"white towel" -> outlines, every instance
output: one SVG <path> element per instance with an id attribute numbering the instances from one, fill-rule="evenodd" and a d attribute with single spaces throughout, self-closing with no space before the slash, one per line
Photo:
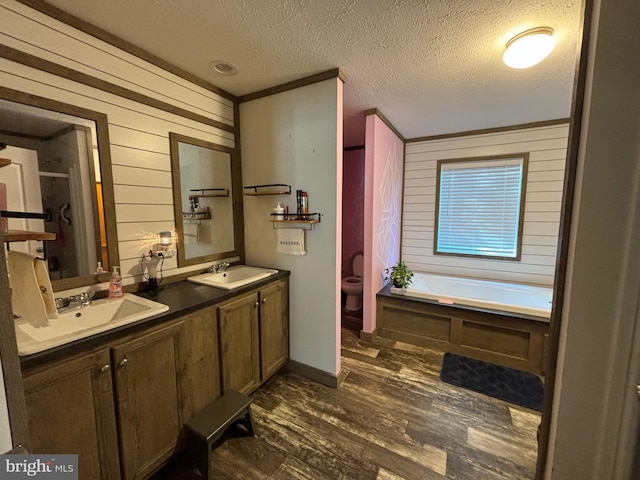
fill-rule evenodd
<path id="1" fill-rule="evenodd" d="M 20 252 L 9 251 L 7 257 L 10 284 L 12 293 L 12 306 L 14 314 L 26 319 L 34 325 L 46 326 L 48 318 L 57 318 L 58 316 L 55 304 L 55 298 L 48 273 L 46 262 L 34 255 Z"/>
<path id="2" fill-rule="evenodd" d="M 198 243 L 199 238 L 199 224 L 195 223 L 188 223 L 184 222 L 183 225 L 183 235 L 185 244 L 193 244 Z"/>
<path id="3" fill-rule="evenodd" d="M 305 255 L 305 247 L 304 243 L 305 239 L 304 233 L 304 229 L 288 228 L 277 228 L 277 252 L 290 255 Z"/>

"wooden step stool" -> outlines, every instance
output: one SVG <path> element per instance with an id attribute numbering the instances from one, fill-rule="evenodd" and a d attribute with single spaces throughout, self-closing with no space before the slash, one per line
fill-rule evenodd
<path id="1" fill-rule="evenodd" d="M 234 390 L 230 390 L 212 402 L 194 416 L 185 424 L 196 465 L 205 479 L 211 480 L 210 459 L 210 454 L 215 443 L 232 424 L 239 423 L 246 429 L 250 436 L 254 433 L 250 406 L 252 399 L 248 396 Z"/>

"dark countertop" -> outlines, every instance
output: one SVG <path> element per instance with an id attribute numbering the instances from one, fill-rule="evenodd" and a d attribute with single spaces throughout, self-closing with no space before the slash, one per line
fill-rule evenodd
<path id="1" fill-rule="evenodd" d="M 225 301 L 279 280 L 290 276 L 290 272 L 285 270 L 279 270 L 278 273 L 267 278 L 233 290 L 228 290 L 197 284 L 186 280 L 161 286 L 157 292 L 131 292 L 140 296 L 169 306 L 169 310 L 160 314 L 62 345 L 32 354 L 20 357 L 21 366 L 23 370 L 30 369 L 47 362 L 64 358 L 85 351 L 90 351 L 124 336 L 147 329 L 152 326 L 162 324 L 203 308 L 221 303 Z"/>

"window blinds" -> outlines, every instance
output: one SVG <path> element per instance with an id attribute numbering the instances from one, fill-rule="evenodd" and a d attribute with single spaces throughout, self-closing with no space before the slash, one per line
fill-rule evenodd
<path id="1" fill-rule="evenodd" d="M 511 258 L 518 258 L 518 240 L 524 158 L 510 158 L 491 160 L 441 162 L 440 167 L 439 200 L 436 249 L 436 253 L 443 253 Z"/>

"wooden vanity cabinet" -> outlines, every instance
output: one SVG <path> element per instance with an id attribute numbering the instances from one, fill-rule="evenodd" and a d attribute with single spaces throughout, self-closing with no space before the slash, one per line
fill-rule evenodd
<path id="1" fill-rule="evenodd" d="M 253 391 L 284 364 L 288 357 L 288 280 L 277 282 L 221 305 L 218 309 L 221 379 L 223 393 L 230 388 L 247 394 Z"/>
<path id="2" fill-rule="evenodd" d="M 23 376 L 29 427 L 32 440 L 32 452 L 37 454 L 66 453 L 78 454 L 79 468 L 79 478 L 112 480 L 120 479 L 120 470 L 111 368 L 110 351 L 105 349 L 68 361 L 62 361 Z"/>
<path id="3" fill-rule="evenodd" d="M 184 379 L 185 363 L 184 324 L 180 322 L 154 329 L 97 351 L 67 360 L 54 362 L 24 375 L 27 409 L 34 453 L 77 453 L 79 457 L 79 478 L 132 480 L 147 477 L 171 457 L 181 441 L 180 434 L 184 422 L 188 420 L 183 400 L 188 387 Z"/>
<path id="4" fill-rule="evenodd" d="M 130 334 L 90 351 L 22 370 L 28 418 L 34 453 L 79 453 L 79 479 L 132 480 L 147 478 L 184 445 L 182 426 L 195 414 L 230 388 L 249 394 L 285 363 L 288 357 L 288 280 L 284 279 L 217 305 L 202 308 L 172 321 Z"/>

